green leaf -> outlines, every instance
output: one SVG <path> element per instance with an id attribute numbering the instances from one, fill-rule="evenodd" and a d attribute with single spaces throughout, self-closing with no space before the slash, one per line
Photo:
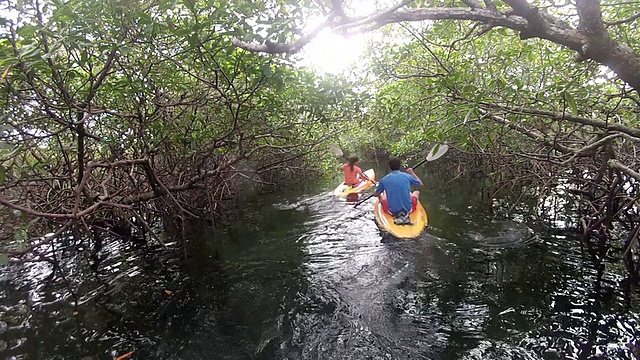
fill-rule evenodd
<path id="1" fill-rule="evenodd" d="M 195 5 L 195 1 L 193 0 L 183 0 L 184 5 L 189 9 L 189 10 L 194 11 Z"/>
<path id="2" fill-rule="evenodd" d="M 266 64 L 262 66 L 261 69 L 263 73 L 266 77 L 270 77 L 272 73 L 272 70 L 269 64 Z"/>
<path id="3" fill-rule="evenodd" d="M 463 125 L 467 123 L 474 111 L 474 108 L 473 108 L 469 109 L 469 110 L 465 116 L 463 123 Z"/>
<path id="4" fill-rule="evenodd" d="M 6 254 L 2 253 L 0 253 L 0 265 L 7 265 L 9 262 L 9 258 Z"/>
<path id="5" fill-rule="evenodd" d="M 74 13 L 72 9 L 68 6 L 63 6 L 59 8 L 53 13 L 53 16 L 54 20 L 62 22 L 68 21 L 73 19 L 74 15 Z"/>
<path id="6" fill-rule="evenodd" d="M 15 233 L 14 234 L 14 238 L 16 241 L 23 242 L 27 240 L 27 234 L 26 230 L 22 229 L 16 229 Z"/>
<path id="7" fill-rule="evenodd" d="M 572 113 L 576 114 L 578 113 L 577 108 L 577 106 L 575 100 L 572 95 L 568 92 L 564 92 L 564 97 L 567 104 Z"/>
<path id="8" fill-rule="evenodd" d="M 5 175 L 5 168 L 0 163 L 0 185 L 4 184 L 5 180 L 6 180 Z"/>
<path id="9" fill-rule="evenodd" d="M 174 30 L 173 33 L 178 36 L 185 36 L 190 34 L 191 33 L 191 29 L 189 28 L 175 28 L 178 30 Z"/>
<path id="10" fill-rule="evenodd" d="M 21 57 L 26 58 L 32 57 L 39 54 L 40 50 L 35 43 L 25 48 L 21 49 L 20 54 Z"/>
<path id="11" fill-rule="evenodd" d="M 505 28 L 499 27 L 501 28 L 497 28 L 496 31 L 497 32 L 502 35 L 505 36 L 509 36 L 509 30 Z"/>
<path id="12" fill-rule="evenodd" d="M 191 47 L 195 47 L 194 48 L 199 46 L 199 39 L 197 34 L 192 34 L 189 38 L 188 40 Z"/>
<path id="13" fill-rule="evenodd" d="M 17 30 L 18 35 L 19 35 L 25 38 L 31 37 L 36 31 L 38 27 L 34 25 L 25 25 L 23 26 Z"/>

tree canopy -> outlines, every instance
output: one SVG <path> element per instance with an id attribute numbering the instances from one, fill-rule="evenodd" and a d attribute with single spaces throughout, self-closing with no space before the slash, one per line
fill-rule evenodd
<path id="1" fill-rule="evenodd" d="M 487 0 L 482 3 L 477 0 L 443 1 L 422 1 L 405 0 L 366 16 L 353 17 L 348 15 L 348 5 L 342 0 L 332 0 L 329 5 L 322 2 L 298 3 L 296 11 L 281 11 L 271 19 L 273 26 L 267 34 L 280 31 L 276 38 L 285 42 L 273 42 L 270 35 L 265 39 L 257 33 L 249 37 L 265 41 L 261 44 L 234 38 L 233 43 L 237 46 L 254 52 L 279 53 L 295 52 L 299 50 L 324 28 L 331 28 L 335 31 L 346 33 L 353 32 L 372 31 L 388 24 L 414 22 L 454 20 L 470 21 L 479 26 L 468 36 L 486 33 L 496 27 L 511 29 L 517 32 L 521 39 L 541 38 L 563 46 L 576 52 L 578 61 L 591 60 L 607 66 L 623 80 L 636 90 L 640 89 L 640 56 L 634 48 L 633 34 L 627 30 L 629 24 L 635 23 L 639 17 L 636 11 L 638 3 L 634 1 L 600 0 L 552 1 L 541 0 L 531 3 L 525 0 Z M 301 30 L 295 26 L 301 22 L 287 15 L 290 13 L 322 14 L 326 20 L 314 30 L 301 36 L 295 36 Z M 284 1 L 280 7 L 287 8 Z M 282 24 L 293 24 L 283 28 Z"/>

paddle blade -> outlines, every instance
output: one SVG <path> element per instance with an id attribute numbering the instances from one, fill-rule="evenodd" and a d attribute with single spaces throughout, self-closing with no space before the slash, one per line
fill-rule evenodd
<path id="1" fill-rule="evenodd" d="M 328 147 L 330 152 L 339 157 L 343 157 L 343 153 L 341 149 L 337 145 L 331 144 Z"/>
<path id="2" fill-rule="evenodd" d="M 426 159 L 428 161 L 432 161 L 437 159 L 444 155 L 447 151 L 449 147 L 445 144 L 441 144 L 443 145 L 435 145 L 427 156 Z"/>

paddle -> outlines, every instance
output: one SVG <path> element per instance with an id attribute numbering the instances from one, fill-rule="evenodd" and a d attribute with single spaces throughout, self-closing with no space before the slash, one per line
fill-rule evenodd
<path id="1" fill-rule="evenodd" d="M 448 145 L 445 144 L 441 145 L 435 145 L 425 159 L 420 162 L 411 168 L 415 169 L 417 168 L 426 162 L 435 160 L 441 157 L 446 153 L 448 149 Z M 371 198 L 375 195 L 375 190 L 374 193 L 357 202 L 354 206 L 354 208 L 365 202 Z"/>
<path id="2" fill-rule="evenodd" d="M 329 147 L 329 151 L 331 152 L 338 157 L 342 157 L 346 159 L 346 157 L 341 149 L 341 148 L 336 145 L 332 144 L 331 144 L 327 147 Z"/>

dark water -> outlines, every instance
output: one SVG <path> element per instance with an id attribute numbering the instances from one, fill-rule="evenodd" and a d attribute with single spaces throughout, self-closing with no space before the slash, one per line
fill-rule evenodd
<path id="1" fill-rule="evenodd" d="M 0 335 L 7 349 L 0 353 L 0 358 L 33 359 L 78 359 L 85 355 L 97 359 L 111 359 L 134 350 L 134 359 L 631 359 L 625 344 L 638 335 L 637 322 L 639 305 L 637 291 L 626 284 L 621 265 L 604 262 L 579 246 L 575 233 L 558 220 L 551 227 L 532 222 L 527 204 L 515 207 L 515 216 L 505 217 L 500 214 L 509 204 L 491 209 L 479 199 L 477 187 L 467 182 L 425 177 L 429 185 L 422 195 L 432 226 L 419 240 L 383 240 L 374 223 L 371 202 L 356 209 L 329 196 L 329 191 L 261 197 L 249 205 L 242 221 L 214 234 L 205 231 L 191 241 L 188 260 L 179 259 L 182 249 L 175 243 L 166 249 L 111 242 L 102 252 L 100 261 L 81 254 L 65 267 L 66 281 L 58 277 L 47 279 L 52 267 L 45 264 L 26 264 L 1 275 L 0 315 L 9 328 Z"/>

